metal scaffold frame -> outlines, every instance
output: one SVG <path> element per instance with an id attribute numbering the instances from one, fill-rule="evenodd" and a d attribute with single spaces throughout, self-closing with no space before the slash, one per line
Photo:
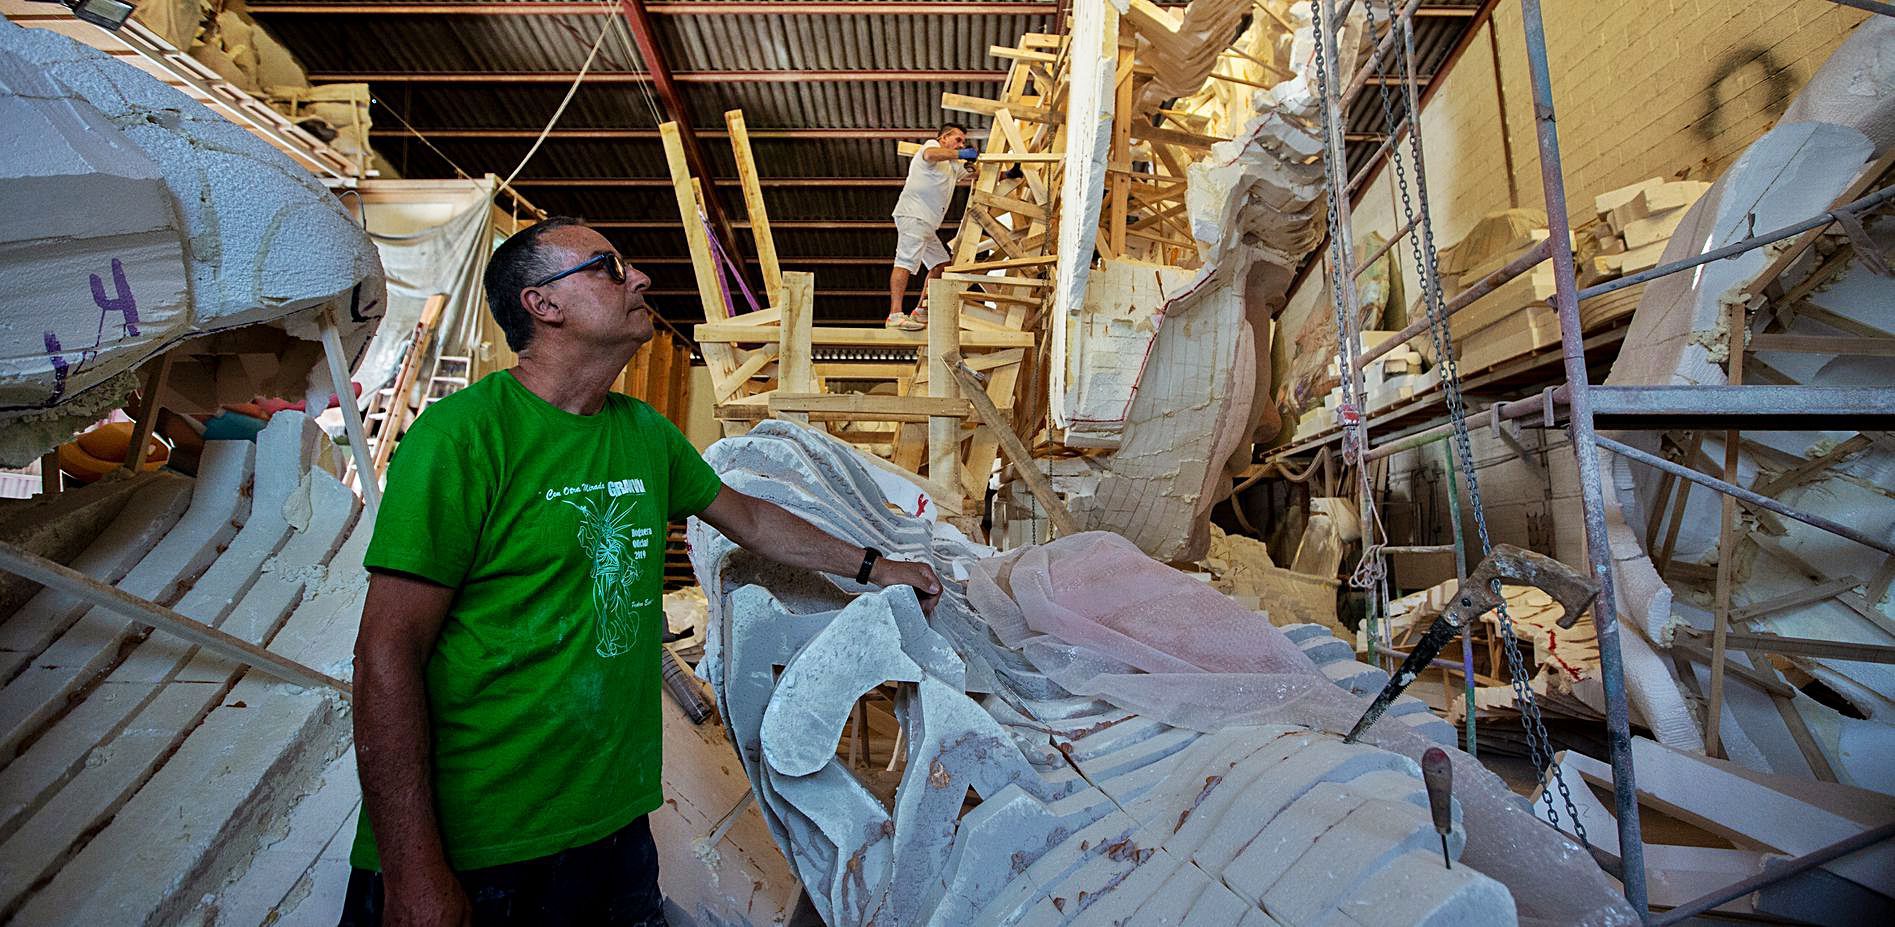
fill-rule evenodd
<path id="1" fill-rule="evenodd" d="M 1549 236 L 1544 243 L 1445 302 L 1432 268 L 1434 254 L 1418 125 L 1418 104 L 1410 82 L 1398 115 L 1382 88 L 1389 141 L 1382 147 L 1401 180 L 1405 223 L 1368 263 L 1411 238 L 1428 313 L 1375 347 L 1363 347 L 1354 280 L 1357 275 L 1343 134 L 1346 106 L 1378 67 L 1412 69 L 1411 2 L 1366 0 L 1371 37 L 1376 33 L 1376 7 L 1386 9 L 1387 30 L 1345 90 L 1341 74 L 1324 75 L 1324 58 L 1339 68 L 1338 32 L 1356 0 L 1317 0 L 1317 61 L 1331 196 L 1326 272 L 1335 313 L 1343 397 L 1338 412 L 1343 462 L 1356 464 L 1364 554 L 1355 574 L 1357 587 L 1380 594 L 1375 578 L 1384 575 L 1369 462 L 1451 437 L 1456 440 L 1484 548 L 1487 541 L 1466 435 L 1469 413 L 1461 404 L 1447 319 L 1491 291 L 1551 259 L 1564 383 L 1519 401 L 1496 403 L 1484 411 L 1495 430 L 1503 421 L 1524 418 L 1550 429 L 1564 418 L 1576 457 L 1589 568 L 1601 591 L 1593 606 L 1621 857 L 1612 874 L 1621 879 L 1628 903 L 1650 924 L 1669 924 L 1894 835 L 1890 826 L 1869 831 L 1661 914 L 1649 914 L 1628 702 L 1598 449 L 1715 490 L 1725 497 L 1724 536 L 1732 536 L 1734 502 L 1759 507 L 1892 555 L 1895 545 L 1734 484 L 1734 461 L 1728 461 L 1722 479 L 1598 435 L 1600 418 L 1616 429 L 1663 429 L 1685 422 L 1734 435 L 1741 429 L 1813 430 L 1848 421 L 1852 430 L 1895 422 L 1895 394 L 1877 389 L 1742 385 L 1741 360 L 1733 360 L 1730 385 L 1702 387 L 1594 387 L 1589 378 L 1579 305 L 1584 300 L 1787 240 L 1799 239 L 1775 269 L 1780 270 L 1821 232 L 1838 222 L 1854 236 L 1866 214 L 1895 198 L 1895 186 L 1869 193 L 1860 184 L 1849 202 L 1797 223 L 1582 290 L 1578 287 L 1573 251 L 1552 244 L 1572 240 L 1540 0 L 1520 0 Z M 1363 381 L 1366 365 L 1426 331 L 1436 340 L 1451 421 L 1371 445 Z M 1542 765 L 1539 748 L 1544 737 L 1528 692 L 1522 710 L 1540 770 L 1566 791 L 1556 764 Z M 1718 611 L 1713 660 L 1713 702 L 1721 679 L 1728 626 L 1727 607 Z M 1407 133 L 1421 209 L 1410 207 L 1397 137 Z M 1885 15 L 1895 15 L 1889 5 L 1832 0 Z M 1733 332 L 1744 324 L 1742 305 L 1733 308 Z M 1548 818 L 1557 819 L 1550 791 L 1544 793 Z M 1376 621 L 1380 602 L 1375 600 L 1367 620 Z M 1456 518 L 1456 554 L 1463 553 Z"/>

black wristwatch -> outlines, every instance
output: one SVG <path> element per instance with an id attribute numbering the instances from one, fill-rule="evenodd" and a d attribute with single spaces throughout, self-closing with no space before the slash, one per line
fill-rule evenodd
<path id="1" fill-rule="evenodd" d="M 855 577 L 855 581 L 861 584 L 866 584 L 870 581 L 870 577 L 875 561 L 882 556 L 880 552 L 872 547 L 865 547 L 863 560 Z"/>

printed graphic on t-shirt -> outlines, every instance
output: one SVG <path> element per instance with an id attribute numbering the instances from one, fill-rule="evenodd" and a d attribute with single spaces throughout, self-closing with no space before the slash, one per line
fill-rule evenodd
<path id="1" fill-rule="evenodd" d="M 634 602 L 632 598 L 650 548 L 652 528 L 633 526 L 633 514 L 645 490 L 644 481 L 634 478 L 548 490 L 547 499 L 556 498 L 578 510 L 577 544 L 587 559 L 592 603 L 598 635 L 595 651 L 605 659 L 618 656 L 635 648 L 639 629 L 632 617 L 645 602 Z M 602 505 L 597 496 L 602 490 L 606 497 Z M 577 501 L 565 496 L 580 495 Z"/>

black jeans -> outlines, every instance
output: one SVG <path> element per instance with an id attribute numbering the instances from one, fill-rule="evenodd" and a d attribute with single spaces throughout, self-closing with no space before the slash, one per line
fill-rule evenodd
<path id="1" fill-rule="evenodd" d="M 647 817 L 641 817 L 619 831 L 596 842 L 535 859 L 456 873 L 470 902 L 476 927 L 492 925 L 612 925 L 616 927 L 667 927 L 658 882 L 658 858 Z M 384 886 L 381 872 L 355 868 L 351 874 L 339 927 L 379 927 L 382 921 Z"/>

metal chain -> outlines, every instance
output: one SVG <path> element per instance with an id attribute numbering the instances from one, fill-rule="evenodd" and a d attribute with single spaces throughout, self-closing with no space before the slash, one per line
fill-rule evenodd
<path id="1" fill-rule="evenodd" d="M 1338 338 L 1338 364 L 1342 395 L 1338 410 L 1339 422 L 1343 429 L 1343 462 L 1360 464 L 1361 444 L 1361 413 L 1354 390 L 1353 361 L 1356 345 L 1349 343 L 1344 292 L 1344 265 L 1337 197 L 1347 194 L 1340 174 L 1347 167 L 1333 163 L 1337 159 L 1325 158 L 1325 171 L 1328 187 L 1325 217 L 1327 226 L 1329 286 L 1334 322 Z M 1316 76 L 1316 88 L 1325 141 L 1330 137 L 1329 82 L 1326 54 L 1323 0 L 1317 0 L 1311 3 L 1313 47 L 1313 63 Z"/>
<path id="2" fill-rule="evenodd" d="M 1486 519 L 1466 421 L 1466 409 L 1439 277 L 1438 255 L 1433 237 L 1418 115 L 1410 106 L 1412 88 L 1406 88 L 1400 102 L 1409 125 L 1408 141 L 1415 168 L 1415 184 L 1420 202 L 1418 234 L 1409 234 L 1411 249 L 1423 286 L 1423 303 L 1430 322 L 1429 330 L 1453 428 L 1453 436 L 1484 557 L 1493 547 Z M 1499 601 L 1495 611 L 1510 675 L 1510 682 L 1526 728 L 1530 760 L 1543 782 L 1549 770 L 1579 839 L 1587 843 L 1586 833 L 1560 768 L 1552 763 L 1553 747 L 1529 681 L 1514 626 L 1497 581 L 1493 586 Z M 1391 141 L 1388 156 L 1398 186 L 1405 224 L 1415 222 L 1417 215 L 1408 184 L 1406 165 L 1399 143 L 1393 142 L 1400 126 L 1388 81 L 1378 87 L 1385 129 Z M 1398 14 L 1395 0 L 1384 0 L 1391 29 L 1401 29 L 1403 72 L 1394 76 L 1405 81 L 1413 69 L 1414 47 L 1410 24 Z M 1550 790 L 1541 789 L 1548 822 L 1557 827 L 1560 820 Z M 1377 18 L 1374 1 L 1365 3 L 1370 35 L 1374 35 Z"/>

